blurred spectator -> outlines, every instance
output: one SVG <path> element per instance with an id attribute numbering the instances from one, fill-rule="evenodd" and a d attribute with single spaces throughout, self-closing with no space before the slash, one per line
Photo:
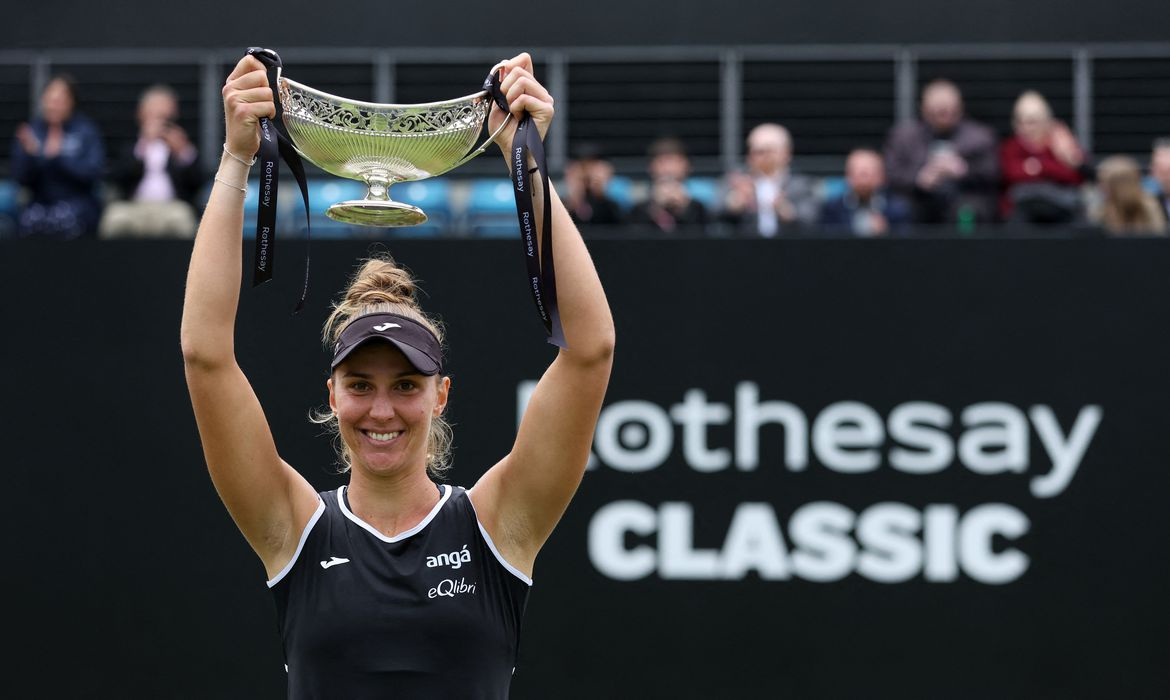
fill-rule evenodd
<path id="1" fill-rule="evenodd" d="M 881 154 L 871 149 L 856 149 L 850 153 L 846 161 L 845 174 L 848 190 L 840 196 L 825 202 L 821 209 L 820 222 L 824 229 L 835 233 L 848 232 L 861 237 L 869 237 L 905 233 L 910 220 L 909 204 L 899 196 L 888 191 L 885 186 L 885 171 Z"/>
<path id="2" fill-rule="evenodd" d="M 564 202 L 574 222 L 581 224 L 613 225 L 622 223 L 625 217 L 621 205 L 606 194 L 614 171 L 612 165 L 602 157 L 598 148 L 592 144 L 579 144 L 574 157 L 565 167 L 565 180 L 567 192 Z"/>
<path id="3" fill-rule="evenodd" d="M 1079 219 L 1082 210 L 1079 186 L 1086 180 L 1081 168 L 1086 164 L 1084 152 L 1067 126 L 1054 118 L 1050 106 L 1043 96 L 1034 91 L 1027 91 L 1018 98 L 1013 109 L 1013 136 L 1005 140 L 1000 148 L 1003 191 L 1000 204 L 1000 215 L 1006 221 L 1037 223 L 1068 223 Z"/>
<path id="4" fill-rule="evenodd" d="M 708 221 L 708 213 L 704 205 L 691 197 L 686 187 L 686 181 L 690 174 L 690 162 L 684 144 L 676 138 L 659 138 L 651 144 L 649 151 L 648 173 L 650 177 L 650 187 L 649 198 L 635 206 L 630 215 L 631 223 L 655 226 L 662 233 L 675 233 L 681 230 L 702 233 Z"/>
<path id="5" fill-rule="evenodd" d="M 104 149 L 99 131 L 93 122 L 76 111 L 76 85 L 69 76 L 59 75 L 50 79 L 41 96 L 39 115 L 30 123 L 22 124 L 17 128 L 13 144 L 11 166 L 13 179 L 28 189 L 30 202 L 21 213 L 18 234 L 22 236 L 39 236 L 63 239 L 91 236 L 95 233 L 101 210 L 98 188 L 105 164 Z"/>
<path id="6" fill-rule="evenodd" d="M 1101 198 L 1100 204 L 1094 210 L 1092 218 L 1109 233 L 1115 235 L 1138 234 L 1165 234 L 1167 227 L 1166 212 L 1155 197 L 1144 190 L 1140 168 L 1136 160 L 1127 156 L 1113 156 L 1103 160 L 1097 167 L 1097 177 Z"/>
<path id="7" fill-rule="evenodd" d="M 1157 188 L 1155 195 L 1165 215 L 1170 219 L 1170 138 L 1162 138 L 1155 141 L 1151 157 L 1151 175 Z"/>
<path id="8" fill-rule="evenodd" d="M 747 173 L 730 173 L 727 178 L 727 187 L 721 219 L 735 226 L 740 234 L 771 237 L 815 223 L 819 208 L 813 182 L 805 176 L 792 173 L 789 168 L 793 151 L 790 134 L 784 127 L 773 123 L 765 123 L 754 128 L 747 137 Z"/>
<path id="9" fill-rule="evenodd" d="M 935 80 L 924 88 L 920 107 L 921 119 L 898 124 L 889 133 L 884 150 L 887 170 L 891 189 L 911 202 L 914 220 L 921 223 L 950 223 L 966 219 L 987 223 L 994 218 L 998 170 L 995 133 L 989 127 L 965 117 L 961 93 L 954 84 L 946 80 Z"/>
<path id="10" fill-rule="evenodd" d="M 136 142 L 127 148 L 113 167 L 111 176 L 119 188 L 123 200 L 109 204 L 102 219 L 99 233 L 104 238 L 135 236 L 193 237 L 197 225 L 193 203 L 204 181 L 198 162 L 196 149 L 185 132 L 176 122 L 179 116 L 177 95 L 169 86 L 156 85 L 147 89 L 140 97 L 137 113 L 139 130 Z"/>

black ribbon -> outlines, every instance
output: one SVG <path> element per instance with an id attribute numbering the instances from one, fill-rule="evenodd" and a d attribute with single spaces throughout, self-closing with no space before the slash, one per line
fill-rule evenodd
<path id="1" fill-rule="evenodd" d="M 546 157 L 542 140 L 530 114 L 526 112 L 519 120 L 509 153 L 510 177 L 514 190 L 521 236 L 527 269 L 528 285 L 538 312 L 545 327 L 549 343 L 561 348 L 567 348 L 559 313 L 553 259 L 551 193 Z M 529 153 L 532 157 L 541 178 L 543 206 L 541 246 L 537 247 L 531 173 L 527 165 Z M 510 110 L 505 96 L 500 89 L 501 78 L 498 71 L 488 76 L 483 88 L 489 91 L 495 104 L 507 114 Z"/>
<path id="2" fill-rule="evenodd" d="M 302 311 L 307 296 L 310 258 L 309 254 L 310 232 L 307 182 L 303 164 L 283 123 L 278 79 L 282 62 L 276 51 L 252 46 L 246 52 L 259 60 L 267 69 L 268 81 L 273 93 L 275 108 L 274 118 L 261 117 L 259 121 L 261 139 L 258 160 L 261 166 L 260 192 L 255 241 L 253 287 L 257 286 L 272 279 L 275 254 L 279 166 L 278 157 L 283 159 L 297 180 L 304 201 L 306 220 L 305 267 L 302 294 L 294 312 Z"/>

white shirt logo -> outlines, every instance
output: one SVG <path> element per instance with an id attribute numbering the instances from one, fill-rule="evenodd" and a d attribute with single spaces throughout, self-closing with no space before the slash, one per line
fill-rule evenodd
<path id="1" fill-rule="evenodd" d="M 373 327 L 373 329 L 380 332 L 384 332 L 391 328 L 402 328 L 399 324 L 387 322 Z"/>
<path id="2" fill-rule="evenodd" d="M 471 563 L 471 555 L 465 543 L 462 549 L 449 553 L 444 553 L 437 556 L 428 556 L 426 560 L 426 567 L 433 568 L 440 566 L 449 566 L 453 569 L 459 569 L 465 563 Z"/>
<path id="3" fill-rule="evenodd" d="M 476 594 L 476 582 L 467 583 L 464 577 L 458 580 L 446 579 L 440 582 L 436 587 L 429 589 L 428 594 L 428 598 L 433 599 L 437 597 L 444 597 L 453 598 L 459 595 L 465 594 L 472 595 Z"/>
<path id="4" fill-rule="evenodd" d="M 323 569 L 327 569 L 333 566 L 340 564 L 348 563 L 351 560 L 344 558 L 340 558 L 335 556 L 329 561 L 321 561 L 320 564 Z"/>

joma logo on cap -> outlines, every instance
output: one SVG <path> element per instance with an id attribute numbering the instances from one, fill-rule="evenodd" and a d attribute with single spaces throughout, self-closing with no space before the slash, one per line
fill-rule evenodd
<path id="1" fill-rule="evenodd" d="M 386 322 L 388 323 L 379 324 L 373 327 L 374 330 L 382 332 L 386 331 L 391 328 L 401 328 L 400 324 Z"/>

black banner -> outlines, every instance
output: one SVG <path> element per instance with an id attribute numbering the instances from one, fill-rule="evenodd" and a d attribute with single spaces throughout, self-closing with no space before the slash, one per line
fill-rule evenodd
<path id="1" fill-rule="evenodd" d="M 590 246 L 618 324 L 616 364 L 583 485 L 537 561 L 512 698 L 946 697 L 1156 697 L 1166 695 L 1167 533 L 1170 448 L 1165 436 L 1170 379 L 1164 356 L 1170 344 L 1170 244 L 1151 240 L 951 241 L 591 241 Z M 205 471 L 183 380 L 178 334 L 188 242 L 14 242 L 0 250 L 0 280 L 35 295 L 0 312 L 17 337 L 38 339 L 14 366 L 5 458 L 10 481 L 9 628 L 18 640 L 13 664 L 46 697 L 83 696 L 96 689 L 121 697 L 282 697 L 285 673 L 264 571 L 223 509 Z M 508 283 L 516 252 L 512 241 L 408 242 L 387 247 L 422 280 L 427 310 L 443 317 L 448 333 L 456 462 L 450 482 L 468 486 L 510 449 L 519 411 L 555 351 L 531 342 L 525 290 Z M 305 416 L 324 402 L 329 356 L 318 340 L 328 301 L 324 292 L 294 319 L 279 313 L 294 282 L 278 280 L 242 297 L 236 352 L 266 411 L 281 454 L 321 489 L 337 486 L 329 441 Z M 319 242 L 317 274 L 334 290 L 341 288 L 368 242 Z M 140 271 L 133 280 L 107 274 L 122 267 Z M 45 269 L 68 284 L 45 284 Z"/>

